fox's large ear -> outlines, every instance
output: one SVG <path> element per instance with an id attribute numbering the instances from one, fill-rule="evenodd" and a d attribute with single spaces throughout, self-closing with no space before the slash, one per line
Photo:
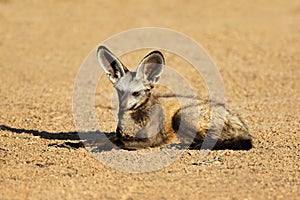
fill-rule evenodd
<path id="1" fill-rule="evenodd" d="M 157 51 L 153 51 L 146 56 L 144 58 L 139 65 L 136 76 L 139 79 L 141 79 L 148 82 L 155 83 L 157 82 L 159 78 L 163 71 L 163 67 L 165 63 L 164 58 L 161 52 Z"/>
<path id="2" fill-rule="evenodd" d="M 118 59 L 115 55 L 108 50 L 105 46 L 99 46 L 97 51 L 97 55 L 99 63 L 104 70 L 105 72 L 108 76 L 111 82 L 114 84 L 125 74 L 128 70 Z"/>

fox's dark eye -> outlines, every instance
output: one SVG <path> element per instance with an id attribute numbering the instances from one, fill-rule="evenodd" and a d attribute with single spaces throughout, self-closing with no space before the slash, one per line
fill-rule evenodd
<path id="1" fill-rule="evenodd" d="M 140 92 L 138 91 L 135 92 L 134 93 L 133 91 L 132 96 L 136 97 L 140 96 Z"/>

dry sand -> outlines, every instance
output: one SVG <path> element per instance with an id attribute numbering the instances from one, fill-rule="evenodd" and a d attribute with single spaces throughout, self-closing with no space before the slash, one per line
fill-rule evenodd
<path id="1" fill-rule="evenodd" d="M 300 128 L 300 76 L 300 2 L 296 0 L 284 1 L 277 0 L 271 1 L 262 0 L 246 1 L 115 1 L 75 1 L 62 0 L 28 1 L 0 0 L 0 126 L 0 199 L 297 199 L 300 195 L 300 140 L 299 136 Z M 126 30 L 146 26 L 154 26 L 174 29 L 193 38 L 204 47 L 218 66 L 224 82 L 228 105 L 236 110 L 246 120 L 254 139 L 254 148 L 248 151 L 213 151 L 206 159 L 211 159 L 217 155 L 223 154 L 222 161 L 192 166 L 192 162 L 199 162 L 199 151 L 187 151 L 172 164 L 158 171 L 146 173 L 125 173 L 109 168 L 98 161 L 84 148 L 80 147 L 72 114 L 72 99 L 74 82 L 80 65 L 91 50 L 112 35 Z M 111 111 L 101 106 L 101 95 L 96 96 L 96 101 L 100 106 L 97 110 L 100 122 L 107 131 L 113 131 L 115 124 L 106 117 Z M 141 57 L 132 57 L 132 63 L 136 63 Z"/>

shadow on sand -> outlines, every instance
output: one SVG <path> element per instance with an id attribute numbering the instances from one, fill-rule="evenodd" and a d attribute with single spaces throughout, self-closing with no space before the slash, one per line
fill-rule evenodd
<path id="1" fill-rule="evenodd" d="M 16 128 L 10 127 L 6 125 L 0 125 L 0 130 L 7 131 L 20 134 L 21 133 L 31 134 L 31 135 L 35 136 L 39 136 L 40 138 L 52 140 L 69 140 L 63 143 L 55 143 L 49 144 L 49 146 L 53 146 L 65 148 L 76 148 L 74 149 L 82 148 L 91 143 L 95 140 L 100 138 L 113 136 L 116 133 L 109 133 L 105 132 L 95 131 L 80 133 L 80 136 L 84 134 L 84 138 L 79 136 L 79 132 L 51 132 L 34 130 L 30 129 Z M 74 140 L 72 142 L 68 141 L 70 140 Z"/>

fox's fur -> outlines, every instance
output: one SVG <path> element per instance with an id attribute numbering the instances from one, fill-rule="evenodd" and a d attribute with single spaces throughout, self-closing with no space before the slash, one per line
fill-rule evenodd
<path id="1" fill-rule="evenodd" d="M 110 140 L 121 148 L 132 150 L 166 145 L 179 140 L 184 143 L 189 143 L 191 148 L 200 148 L 205 138 L 207 138 L 208 144 L 215 144 L 213 149 L 248 149 L 252 148 L 252 139 L 247 127 L 240 117 L 228 110 L 221 104 L 195 98 L 182 96 L 180 97 L 168 94 L 167 89 L 156 83 L 162 73 L 165 62 L 162 53 L 158 51 L 154 51 L 148 54 L 141 62 L 138 67 L 136 72 L 131 72 L 123 65 L 119 59 L 104 46 L 100 46 L 97 51 L 97 59 L 117 91 L 119 100 L 118 125 L 116 130 L 117 136 Z"/>

